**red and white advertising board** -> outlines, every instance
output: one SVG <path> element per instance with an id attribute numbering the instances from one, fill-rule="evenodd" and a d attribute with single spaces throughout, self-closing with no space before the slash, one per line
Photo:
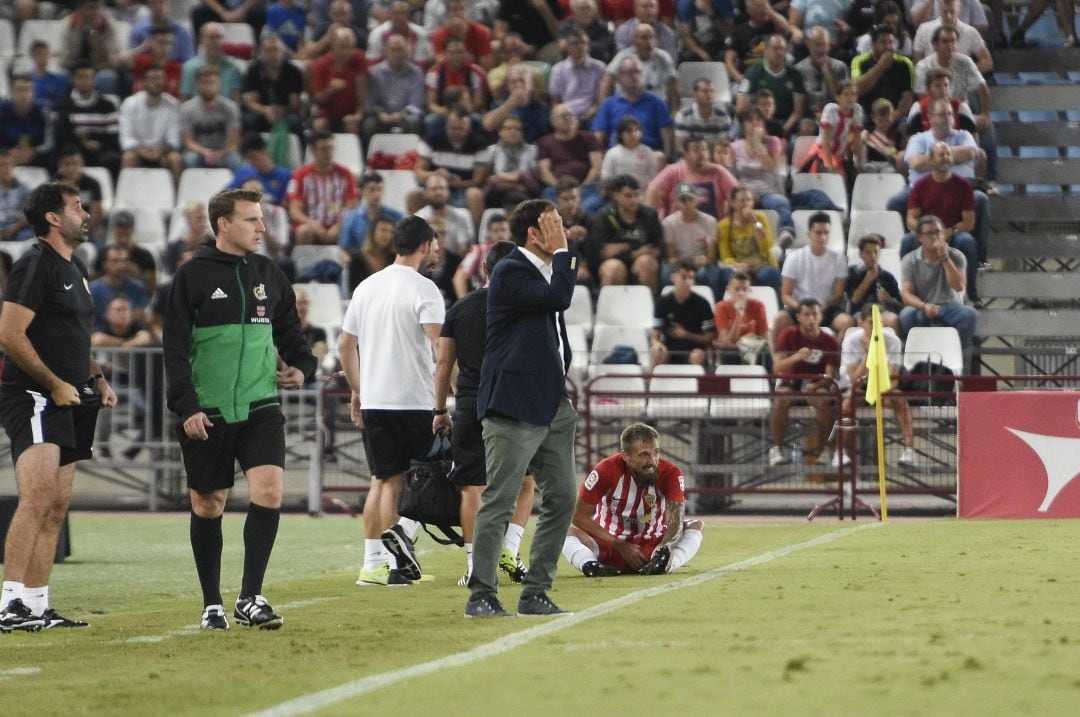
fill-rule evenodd
<path id="1" fill-rule="evenodd" d="M 958 411 L 959 444 L 958 517 L 989 518 L 1080 518 L 1080 437 L 1080 392 L 1051 392 L 1021 391 L 1017 392 L 959 392 Z"/>

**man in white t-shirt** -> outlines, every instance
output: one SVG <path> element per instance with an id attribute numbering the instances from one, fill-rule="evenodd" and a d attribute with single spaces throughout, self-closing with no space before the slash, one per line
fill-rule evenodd
<path id="1" fill-rule="evenodd" d="M 785 329 L 795 325 L 799 304 L 802 299 L 812 298 L 820 302 L 822 309 L 822 325 L 831 327 L 838 341 L 842 339 L 844 332 L 854 323 L 852 317 L 844 311 L 846 278 L 848 269 L 846 259 L 842 254 L 827 247 L 831 222 L 829 214 L 817 211 L 808 218 L 808 245 L 789 254 L 783 263 L 781 287 L 781 308 L 774 321 L 774 339 Z"/>
<path id="2" fill-rule="evenodd" d="M 408 216 L 394 227 L 393 242 L 397 256 L 394 263 L 361 282 L 354 292 L 344 318 L 340 342 L 340 357 L 351 391 L 351 418 L 364 432 L 364 445 L 373 480 L 364 507 L 365 558 L 357 585 L 406 585 L 422 576 L 412 547 L 419 525 L 414 521 L 397 517 L 397 501 L 410 460 L 426 456 L 432 442 L 431 419 L 435 404 L 433 352 L 446 314 L 443 298 L 436 285 L 424 275 L 434 265 L 438 244 L 433 228 L 421 217 Z"/>

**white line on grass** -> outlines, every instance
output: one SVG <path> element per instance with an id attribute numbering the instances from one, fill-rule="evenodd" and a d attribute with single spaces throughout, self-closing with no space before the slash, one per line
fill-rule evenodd
<path id="1" fill-rule="evenodd" d="M 876 521 L 828 533 L 807 541 L 790 545 L 696 575 L 633 592 L 623 596 L 506 636 L 466 651 L 449 655 L 426 662 L 392 671 L 368 676 L 331 688 L 302 696 L 248 716 L 253 717 L 282 717 L 312 712 L 405 680 L 437 672 L 447 668 L 462 666 L 504 653 L 546 636 L 625 607 L 668 592 L 698 585 L 716 578 L 754 567 L 797 552 L 829 543 L 861 530 L 882 525 Z"/>
<path id="2" fill-rule="evenodd" d="M 43 668 L 37 667 L 15 667 L 2 670 L 0 670 L 0 682 L 8 680 L 14 677 L 33 675 L 41 672 Z"/>
<path id="3" fill-rule="evenodd" d="M 153 635 L 135 636 L 118 640 L 118 642 L 130 644 L 151 644 L 161 642 L 172 637 L 182 636 L 194 634 L 200 632 L 200 626 L 195 624 L 161 634 Z M 319 603 L 339 599 L 335 596 L 327 596 L 296 601 L 278 606 L 283 610 L 304 607 Z"/>

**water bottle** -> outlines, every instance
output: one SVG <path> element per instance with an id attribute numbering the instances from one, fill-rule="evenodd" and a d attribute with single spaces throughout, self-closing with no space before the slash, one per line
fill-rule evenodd
<path id="1" fill-rule="evenodd" d="M 801 438 L 796 438 L 792 447 L 792 463 L 796 466 L 801 466 L 803 463 L 803 455 L 802 442 Z"/>

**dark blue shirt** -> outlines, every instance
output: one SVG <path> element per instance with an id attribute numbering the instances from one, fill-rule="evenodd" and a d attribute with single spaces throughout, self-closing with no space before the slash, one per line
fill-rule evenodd
<path id="1" fill-rule="evenodd" d="M 276 165 L 269 173 L 263 174 L 250 165 L 245 164 L 236 171 L 228 188 L 240 188 L 247 181 L 253 178 L 259 179 L 266 193 L 270 195 L 274 204 L 280 205 L 283 203 L 286 190 L 292 175 L 290 170 Z"/>
<path id="2" fill-rule="evenodd" d="M 593 120 L 591 130 L 607 133 L 609 149 L 617 143 L 616 128 L 620 119 L 628 114 L 638 119 L 642 127 L 642 141 L 651 148 L 658 150 L 664 150 L 660 129 L 673 126 L 673 121 L 667 104 L 664 100 L 649 92 L 644 92 L 633 102 L 629 101 L 620 91 L 603 101 Z"/>

